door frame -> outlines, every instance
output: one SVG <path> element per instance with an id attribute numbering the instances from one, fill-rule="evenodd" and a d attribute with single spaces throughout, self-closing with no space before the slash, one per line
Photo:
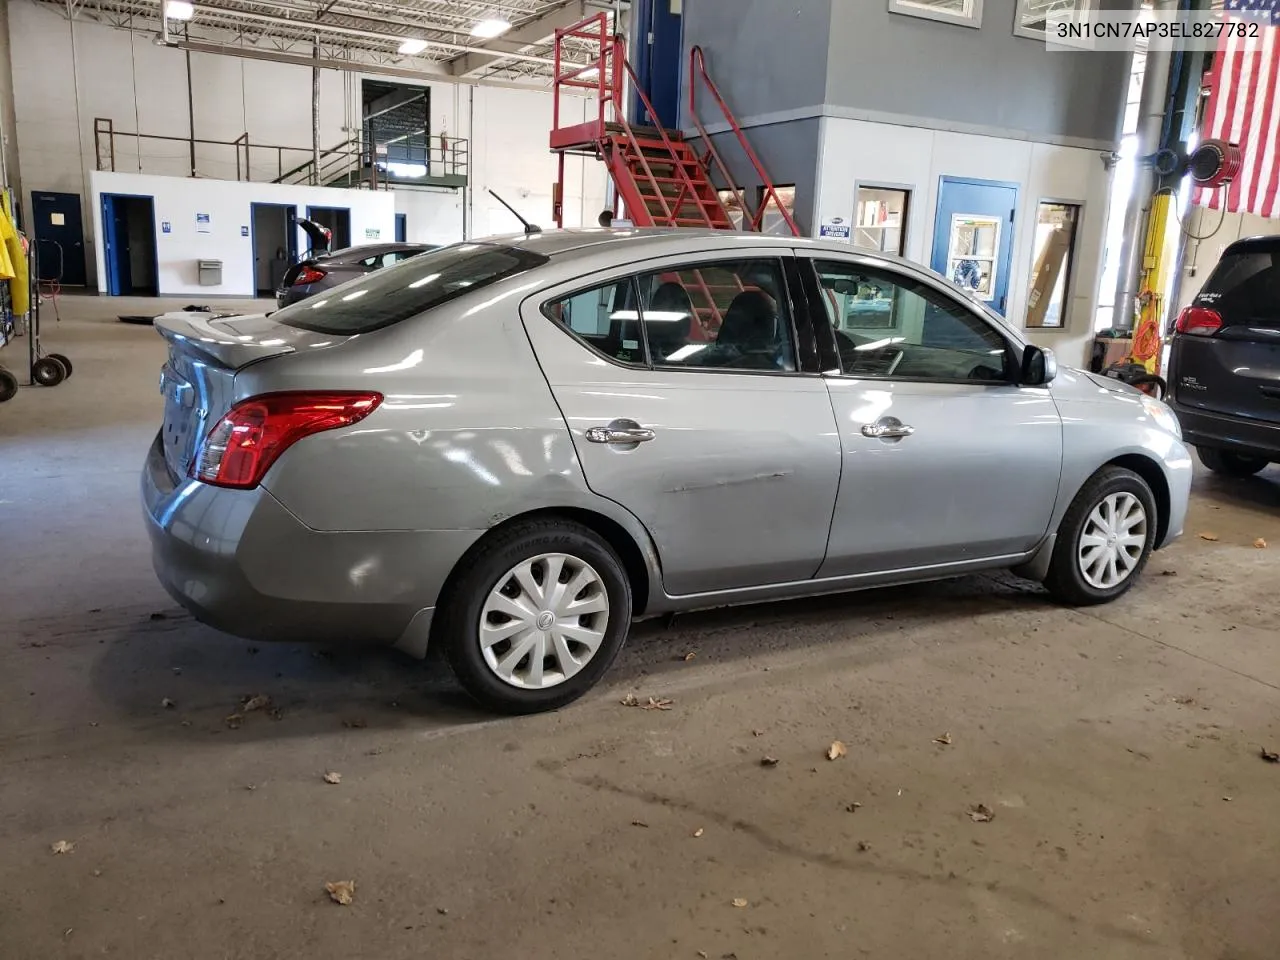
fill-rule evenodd
<path id="1" fill-rule="evenodd" d="M 398 212 L 394 214 L 394 225 L 395 242 L 400 243 L 407 243 L 407 214 Z"/>
<path id="2" fill-rule="evenodd" d="M 105 278 L 107 282 L 107 295 L 114 296 L 127 295 L 120 292 L 120 269 L 118 257 L 118 246 L 108 241 L 114 240 L 114 202 L 118 199 L 139 199 L 151 201 L 151 226 L 153 241 L 153 269 L 156 282 L 156 296 L 160 296 L 160 279 L 158 265 L 159 242 L 156 232 L 156 211 L 154 195 L 109 192 L 104 192 L 99 195 L 102 221 L 102 235 Z"/>
<path id="3" fill-rule="evenodd" d="M 1021 184 L 1017 182 L 940 175 L 937 201 L 934 210 L 935 217 L 932 248 L 930 252 L 929 262 L 931 267 L 938 262 L 938 245 L 940 236 L 945 237 L 944 260 L 949 251 L 950 237 L 949 222 L 944 221 L 942 214 L 946 185 L 1010 189 L 1014 192 L 1012 212 L 1007 221 L 1002 219 L 1002 224 L 1008 223 L 1007 237 L 1002 238 L 1002 243 L 1008 243 L 999 253 L 999 269 L 1004 281 L 998 281 L 989 305 L 1002 316 L 1007 316 L 1012 264 L 1018 210 L 1021 198 Z M 946 276 L 945 261 L 942 270 L 936 271 Z M 1003 282 L 1003 294 L 1000 286 Z"/>
<path id="4" fill-rule="evenodd" d="M 249 223 L 250 231 L 250 262 L 253 278 L 255 297 L 257 293 L 256 228 L 255 210 L 260 207 L 282 209 L 286 211 L 287 222 L 285 231 L 286 243 L 286 257 L 288 264 L 292 265 L 298 261 L 297 214 L 297 204 L 266 202 L 251 202 Z"/>
<path id="5" fill-rule="evenodd" d="M 901 233 L 901 254 L 896 254 L 909 259 L 909 245 L 916 233 L 912 220 L 917 216 L 920 203 L 920 187 L 916 184 L 878 180 L 860 180 L 855 180 L 852 197 L 853 208 L 853 217 L 851 221 L 851 233 L 857 230 L 858 196 L 862 189 L 903 192 L 906 196 Z M 855 246 L 851 238 L 850 245 L 861 250 L 868 249 Z"/>

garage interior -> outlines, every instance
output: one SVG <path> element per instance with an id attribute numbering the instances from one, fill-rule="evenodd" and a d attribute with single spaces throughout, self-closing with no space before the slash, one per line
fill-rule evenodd
<path id="1" fill-rule="evenodd" d="M 1273 960 L 1277 942 L 1280 652 L 1274 552 L 1280 548 L 1280 465 L 1233 476 L 1196 459 L 1183 535 L 1153 555 L 1132 590 L 1108 606 L 1061 606 L 1038 584 L 1004 572 L 642 619 L 597 687 L 557 712 L 503 718 L 474 703 L 434 645 L 421 662 L 396 649 L 242 640 L 200 622 L 159 584 L 138 493 L 143 464 L 166 414 L 156 380 L 171 353 L 147 318 L 166 313 L 270 314 L 287 269 L 312 248 L 300 216 L 332 229 L 332 248 L 396 241 L 446 247 L 523 230 L 506 205 L 544 230 L 596 230 L 602 210 L 626 224 L 740 230 L 803 238 L 931 268 L 1067 368 L 1112 367 L 1113 380 L 1168 378 L 1175 335 L 1236 240 L 1280 234 L 1274 151 L 1280 26 L 1266 19 L 1252 79 L 1223 69 L 1226 47 L 1048 50 L 1049 24 L 1099 7 L 1134 20 L 1222 15 L 1222 2 L 1039 0 L 404 0 L 0 0 L 0 111 L 6 227 L 0 361 L 15 385 L 0 414 L 0 852 L 0 956 L 365 957 L 1074 957 Z M 706 176 L 699 202 L 646 197 L 644 163 L 600 156 L 586 139 L 625 57 L 619 108 L 640 139 L 678 130 Z M 834 287 L 865 338 L 891 338 L 893 305 L 877 290 Z M 1256 101 L 1213 169 L 1197 167 L 1233 81 Z M 865 505 L 875 514 L 912 513 L 901 501 Z M 764 542 L 774 520 L 750 516 Z"/>

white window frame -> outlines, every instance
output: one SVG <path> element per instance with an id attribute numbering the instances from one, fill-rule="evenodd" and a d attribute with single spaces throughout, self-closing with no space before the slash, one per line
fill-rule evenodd
<path id="1" fill-rule="evenodd" d="M 1022 21 L 1026 12 L 1027 0 L 1016 0 L 1013 25 L 1013 35 L 1042 41 L 1046 40 L 1046 31 L 1025 26 Z M 1076 14 L 1084 14 L 1093 12 L 1099 5 L 1097 0 L 1075 0 L 1076 5 L 1075 10 Z"/>
<path id="2" fill-rule="evenodd" d="M 889 0 L 888 5 L 889 12 L 899 14 L 977 29 L 981 27 L 984 0 L 971 0 L 971 12 L 966 15 L 940 9 L 932 9 L 912 0 Z"/>

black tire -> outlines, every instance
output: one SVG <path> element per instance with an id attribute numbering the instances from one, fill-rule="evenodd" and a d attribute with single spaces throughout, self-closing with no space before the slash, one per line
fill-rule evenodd
<path id="1" fill-rule="evenodd" d="M 1155 499 L 1149 486 L 1138 474 L 1119 466 L 1107 466 L 1098 471 L 1084 484 L 1071 503 L 1059 527 L 1050 566 L 1044 584 L 1054 598 L 1061 603 L 1071 606 L 1087 606 L 1111 602 L 1126 593 L 1140 576 L 1154 548 L 1158 517 Z M 1078 561 L 1078 544 L 1090 514 L 1107 496 L 1117 493 L 1128 493 L 1137 498 L 1146 514 L 1145 539 L 1139 558 L 1127 577 L 1110 588 L 1097 587 L 1086 579 Z"/>
<path id="2" fill-rule="evenodd" d="M 11 372 L 4 368 L 0 368 L 0 402 L 4 402 L 11 399 L 16 395 L 19 384 L 17 379 Z"/>
<path id="3" fill-rule="evenodd" d="M 1200 446 L 1196 448 L 1198 456 L 1202 463 L 1213 472 L 1227 476 L 1240 478 L 1255 475 L 1268 465 L 1270 461 L 1260 458 L 1250 457 L 1214 448 Z"/>
<path id="4" fill-rule="evenodd" d="M 73 367 L 72 363 L 68 357 L 59 353 L 50 353 L 47 356 L 60 362 L 66 370 L 66 378 L 70 378 L 73 373 Z"/>
<path id="5" fill-rule="evenodd" d="M 442 602 L 432 639 L 442 645 L 453 672 L 469 694 L 487 709 L 508 714 L 528 714 L 558 709 L 578 699 L 598 682 L 623 646 L 630 627 L 632 608 L 631 587 L 623 566 L 613 549 L 590 529 L 573 521 L 551 518 L 517 522 L 485 539 L 461 562 Z M 599 576 L 610 604 L 604 637 L 592 658 L 575 674 L 553 686 L 540 689 L 520 688 L 501 679 L 487 664 L 479 639 L 480 621 L 486 599 L 503 578 L 521 562 L 551 553 L 561 553 L 589 564 Z"/>
<path id="6" fill-rule="evenodd" d="M 36 360 L 31 369 L 32 381 L 41 386 L 52 387 L 61 383 L 67 377 L 67 370 L 59 360 L 49 356 L 45 356 Z"/>

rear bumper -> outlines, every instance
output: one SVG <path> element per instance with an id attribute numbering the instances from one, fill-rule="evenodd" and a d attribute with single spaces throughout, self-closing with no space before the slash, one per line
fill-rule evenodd
<path id="1" fill-rule="evenodd" d="M 1205 446 L 1272 461 L 1280 461 L 1280 424 L 1269 424 L 1250 419 L 1206 412 L 1170 401 L 1170 405 L 1178 417 L 1186 443 L 1196 446 Z"/>
<path id="2" fill-rule="evenodd" d="M 185 479 L 175 483 L 167 469 L 158 437 L 149 452 L 142 476 L 142 498 L 156 574 L 167 591 L 200 622 L 251 640 L 400 645 L 425 650 L 425 637 L 409 636 L 430 623 L 430 612 L 453 565 L 482 533 L 478 531 L 372 532 L 320 532 L 305 526 L 264 489 L 228 490 Z"/>

